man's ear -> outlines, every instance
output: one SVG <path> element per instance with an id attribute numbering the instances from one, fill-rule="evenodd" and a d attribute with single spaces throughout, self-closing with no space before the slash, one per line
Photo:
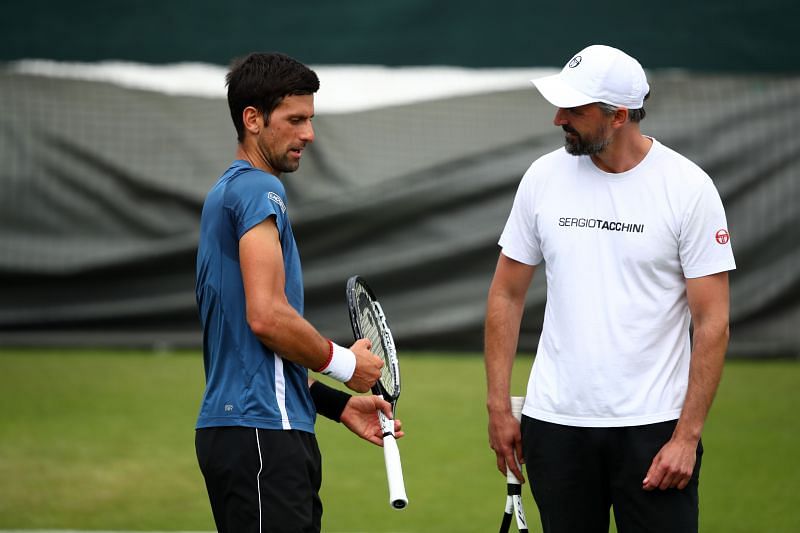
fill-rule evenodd
<path id="1" fill-rule="evenodd" d="M 628 121 L 629 113 L 629 109 L 622 107 L 616 108 L 616 110 L 612 118 L 612 126 L 619 127 L 625 125 Z"/>
<path id="2" fill-rule="evenodd" d="M 263 114 L 253 106 L 248 106 L 243 111 L 242 117 L 245 130 L 254 135 L 258 135 L 264 126 L 263 121 Z"/>

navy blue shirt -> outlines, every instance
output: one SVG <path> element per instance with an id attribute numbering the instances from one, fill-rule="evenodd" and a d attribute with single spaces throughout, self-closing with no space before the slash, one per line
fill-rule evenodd
<path id="1" fill-rule="evenodd" d="M 259 341 L 247 324 L 244 289 L 239 260 L 239 239 L 249 230 L 269 217 L 274 217 L 280 237 L 285 273 L 285 294 L 292 307 L 302 316 L 304 302 L 300 258 L 287 214 L 285 189 L 278 178 L 253 167 L 246 161 L 237 160 L 220 178 L 207 195 L 202 212 L 196 270 L 196 296 L 202 324 L 206 386 L 196 427 L 239 426 L 273 429 L 297 429 L 313 433 L 316 413 L 307 385 L 307 368 L 280 357 Z"/>

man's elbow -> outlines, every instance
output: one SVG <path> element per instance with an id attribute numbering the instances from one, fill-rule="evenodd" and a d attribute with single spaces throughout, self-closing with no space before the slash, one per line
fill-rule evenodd
<path id="1" fill-rule="evenodd" d="M 728 322 L 726 322 L 723 329 L 722 333 L 722 337 L 724 341 L 725 344 L 727 345 L 730 339 L 730 327 Z"/>
<path id="2" fill-rule="evenodd" d="M 712 324 L 712 333 L 713 337 L 717 339 L 722 343 L 727 344 L 730 338 L 730 330 L 729 321 L 727 317 L 716 320 Z"/>
<path id="3" fill-rule="evenodd" d="M 701 340 L 702 345 L 715 346 L 724 353 L 726 351 L 730 337 L 730 328 L 727 320 L 721 321 L 708 322 L 701 325 L 695 325 L 694 335 L 698 341 Z"/>
<path id="4" fill-rule="evenodd" d="M 254 335 L 260 339 L 263 342 L 268 345 L 275 339 L 275 333 L 278 329 L 278 325 L 274 313 L 257 313 L 248 311 L 247 316 L 247 323 Z"/>

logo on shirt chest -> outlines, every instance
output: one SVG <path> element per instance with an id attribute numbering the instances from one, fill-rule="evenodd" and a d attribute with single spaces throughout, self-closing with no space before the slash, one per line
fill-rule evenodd
<path id="1" fill-rule="evenodd" d="M 558 220 L 558 226 L 563 227 L 589 229 L 620 232 L 639 233 L 644 233 L 645 224 L 639 223 L 616 221 L 594 218 L 570 217 L 560 217 Z"/>

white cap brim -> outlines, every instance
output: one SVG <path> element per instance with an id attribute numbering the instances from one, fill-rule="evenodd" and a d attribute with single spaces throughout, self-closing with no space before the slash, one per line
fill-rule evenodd
<path id="1" fill-rule="evenodd" d="M 531 80 L 530 80 L 536 87 L 545 99 L 558 108 L 571 108 L 584 105 L 598 101 L 598 100 L 578 91 L 574 89 L 563 81 L 559 74 Z"/>

